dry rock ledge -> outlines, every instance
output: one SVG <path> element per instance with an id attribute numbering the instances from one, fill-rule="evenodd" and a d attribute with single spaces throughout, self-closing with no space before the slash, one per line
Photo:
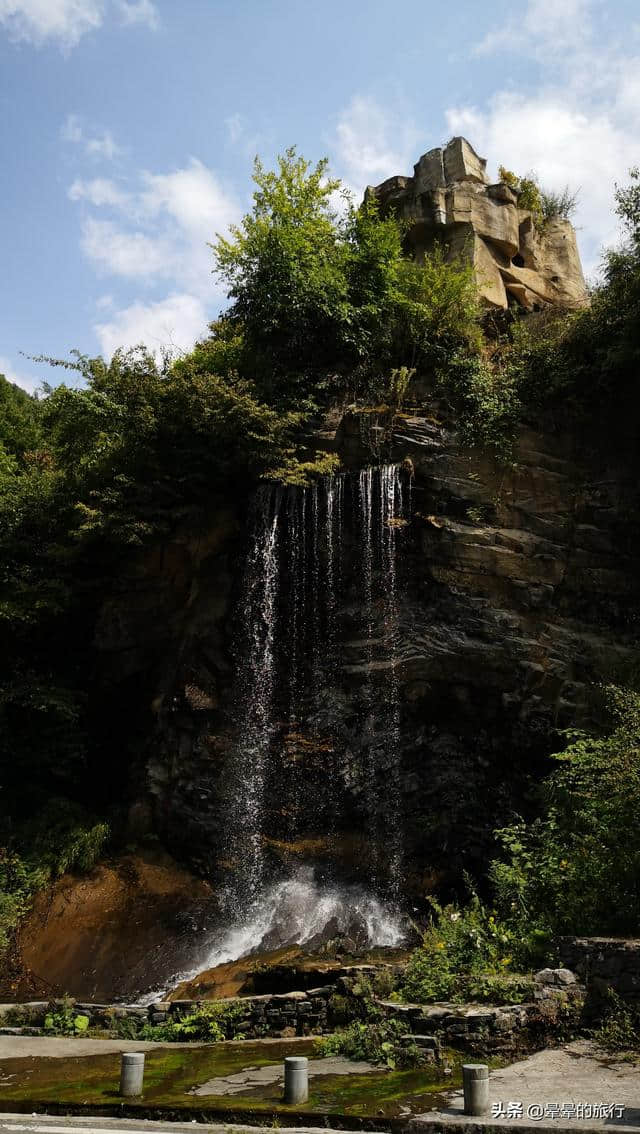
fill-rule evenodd
<path id="1" fill-rule="evenodd" d="M 530 212 L 518 207 L 518 194 L 505 181 L 491 184 L 486 173 L 486 160 L 478 156 L 466 139 L 456 136 L 443 148 L 438 147 L 421 156 L 415 165 L 413 176 L 392 176 L 376 187 L 368 187 L 365 196 L 377 199 L 384 214 L 392 210 L 408 224 L 407 240 L 418 263 L 437 241 L 447 248 L 450 259 L 458 255 L 469 256 L 473 264 L 481 297 L 489 308 L 507 308 L 513 301 L 530 311 L 551 305 L 572 308 L 587 303 L 587 293 L 573 226 L 567 218 L 557 216 L 538 229 Z"/>

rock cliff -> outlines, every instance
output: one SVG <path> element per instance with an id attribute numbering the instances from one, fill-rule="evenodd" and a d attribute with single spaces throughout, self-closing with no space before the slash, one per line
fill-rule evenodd
<path id="1" fill-rule="evenodd" d="M 380 539 L 392 524 L 394 609 L 389 608 L 389 557 L 362 559 L 361 519 L 345 505 L 339 559 L 336 545 L 299 577 L 291 561 L 282 582 L 282 619 L 291 618 L 291 581 L 301 577 L 310 594 L 296 609 L 307 625 L 308 672 L 296 671 L 295 681 L 306 687 L 296 700 L 295 720 L 288 706 L 295 642 L 289 621 L 272 641 L 271 712 L 262 809 L 262 847 L 273 876 L 290 864 L 314 862 L 329 875 L 370 881 L 376 862 L 393 857 L 396 835 L 401 843 L 407 892 L 419 894 L 436 881 L 453 880 L 465 868 L 480 876 L 491 846 L 491 831 L 528 803 L 531 780 L 545 771 L 547 754 L 562 745 L 558 729 L 594 722 L 596 681 L 625 679 L 637 664 L 640 549 L 629 520 L 638 498 L 634 479 L 616 459 L 578 450 L 572 440 L 521 429 L 514 470 L 505 473 L 480 454 L 461 450 L 453 423 L 432 417 L 398 416 L 393 424 L 371 412 L 347 413 L 329 438 L 347 467 L 342 492 L 362 507 L 362 468 L 381 455 L 377 434 L 384 434 L 384 459 L 395 462 L 404 481 L 404 506 L 369 530 Z M 235 513 L 226 505 L 212 508 L 210 529 L 142 560 L 104 610 L 98 634 L 104 680 L 125 712 L 134 767 L 135 820 L 153 826 L 175 852 L 212 874 L 236 869 L 227 834 L 232 818 L 225 795 L 230 753 L 254 726 L 234 694 L 233 672 L 245 518 L 241 501 Z M 328 504 L 310 496 L 294 505 L 308 507 L 308 524 L 320 523 L 317 547 L 326 546 Z M 312 600 L 326 591 L 333 579 L 326 626 Z M 262 672 L 254 657 L 248 674 L 259 683 Z M 280 516 L 292 511 L 292 501 L 280 498 Z M 282 544 L 282 561 L 292 560 L 291 546 Z"/>
<path id="2" fill-rule="evenodd" d="M 576 307 L 586 303 L 586 290 L 573 226 L 567 218 L 557 217 L 537 228 L 531 212 L 518 207 L 517 193 L 505 182 L 491 184 L 486 173 L 486 161 L 479 157 L 463 137 L 455 137 L 443 148 L 432 149 L 417 161 L 413 177 L 393 176 L 366 192 L 379 200 L 383 213 L 393 209 L 408 225 L 407 240 L 418 263 L 437 240 L 446 247 L 451 257 L 461 254 L 470 258 L 474 266 L 481 296 L 489 308 L 504 308 L 515 302 L 529 310 L 549 305 Z"/>

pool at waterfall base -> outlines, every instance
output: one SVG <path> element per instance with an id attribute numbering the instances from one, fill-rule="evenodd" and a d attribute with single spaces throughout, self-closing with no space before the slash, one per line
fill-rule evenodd
<path id="1" fill-rule="evenodd" d="M 314 1116 L 313 1126 L 320 1116 L 348 1119 L 352 1125 L 361 1126 L 373 1119 L 387 1127 L 399 1124 L 400 1120 L 442 1106 L 444 1094 L 461 1084 L 462 1053 L 447 1052 L 442 1063 L 408 1071 L 397 1071 L 340 1060 L 319 1058 L 313 1039 L 294 1042 L 230 1042 L 213 1045 L 157 1048 L 146 1053 L 144 1092 L 142 1099 L 122 1101 L 118 1094 L 120 1055 L 109 1054 L 86 1057 L 39 1059 L 12 1059 L 0 1061 L 0 1108 L 4 1110 L 95 1113 L 147 1117 L 221 1117 L 226 1121 L 265 1121 L 266 1116 L 274 1116 L 281 1125 L 294 1125 L 301 1117 Z M 304 1106 L 286 1106 L 282 1101 L 282 1065 L 285 1056 L 293 1053 L 310 1057 L 310 1098 Z M 253 1083 L 249 1074 L 245 1085 L 238 1081 L 246 1071 L 258 1072 Z M 207 1093 L 210 1087 L 221 1090 L 219 1094 Z M 275 1068 L 271 1075 L 263 1069 Z"/>

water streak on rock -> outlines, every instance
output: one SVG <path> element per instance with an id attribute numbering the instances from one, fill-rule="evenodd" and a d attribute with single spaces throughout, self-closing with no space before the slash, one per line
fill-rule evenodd
<path id="1" fill-rule="evenodd" d="M 400 701 L 397 674 L 398 619 L 399 615 L 396 544 L 409 502 L 400 467 L 391 465 L 323 478 L 308 489 L 264 486 L 255 494 L 250 517 L 250 536 L 241 591 L 235 651 L 237 670 L 235 705 L 237 741 L 225 778 L 230 793 L 226 853 L 230 866 L 229 906 L 236 920 L 249 913 L 256 924 L 262 921 L 256 902 L 274 880 L 273 864 L 267 862 L 267 840 L 304 838 L 297 816 L 304 811 L 295 797 L 304 791 L 298 751 L 314 749 L 326 763 L 314 804 L 320 828 L 334 837 L 343 788 L 337 750 L 346 710 L 336 703 L 334 674 L 345 668 L 345 608 L 360 621 L 364 661 L 354 700 L 359 719 L 360 764 L 357 771 L 365 813 L 361 823 L 376 849 L 368 883 L 381 895 L 398 899 L 402 867 L 402 832 L 399 790 L 401 759 Z M 276 829 L 274 797 L 280 806 Z"/>

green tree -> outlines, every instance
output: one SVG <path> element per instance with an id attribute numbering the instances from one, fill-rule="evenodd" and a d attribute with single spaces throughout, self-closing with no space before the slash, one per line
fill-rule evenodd
<path id="1" fill-rule="evenodd" d="M 251 367 L 262 389 L 273 398 L 304 391 L 303 376 L 335 361 L 347 312 L 348 300 L 344 242 L 333 198 L 341 183 L 328 176 L 326 158 L 313 165 L 291 148 L 278 159 L 278 171 L 267 171 L 256 157 L 254 169 L 255 190 L 253 210 L 231 229 L 231 238 L 218 236 L 213 248 L 216 273 L 226 284 L 232 305 L 227 317 L 242 328 L 245 346 L 245 368 Z"/>
<path id="2" fill-rule="evenodd" d="M 10 382 L 0 372 L 0 452 L 16 458 L 19 467 L 24 461 L 24 454 L 37 449 L 41 438 L 40 414 L 41 403 L 18 386 Z"/>
<path id="3" fill-rule="evenodd" d="M 455 350 L 462 349 L 472 355 L 478 354 L 482 340 L 479 322 L 480 309 L 473 266 L 464 256 L 449 258 L 445 247 L 437 243 L 420 264 L 406 258 L 398 264 L 393 316 L 393 364 L 430 370 L 443 365 Z"/>
<path id="4" fill-rule="evenodd" d="M 631 441 L 640 417 L 640 395 L 637 378 L 640 361 L 640 173 L 632 169 L 630 185 L 616 190 L 616 210 L 622 222 L 625 238 L 620 248 L 607 250 L 603 258 L 603 280 L 592 292 L 589 306 L 577 312 L 570 313 L 543 327 L 540 335 L 526 331 L 516 337 L 516 363 L 521 369 L 521 393 L 524 404 L 552 413 L 555 407 L 562 422 L 569 412 L 587 426 L 594 425 L 598 433 L 610 442 L 612 432 L 625 433 Z"/>
<path id="5" fill-rule="evenodd" d="M 502 913 L 522 923 L 567 933 L 637 933 L 640 926 L 640 831 L 636 820 L 640 791 L 640 694 L 610 686 L 605 693 L 612 720 L 610 731 L 604 736 L 573 733 L 568 748 L 554 756 L 558 768 L 542 784 L 542 815 L 530 823 L 522 821 L 498 832 L 506 855 L 492 864 L 491 873 Z"/>

